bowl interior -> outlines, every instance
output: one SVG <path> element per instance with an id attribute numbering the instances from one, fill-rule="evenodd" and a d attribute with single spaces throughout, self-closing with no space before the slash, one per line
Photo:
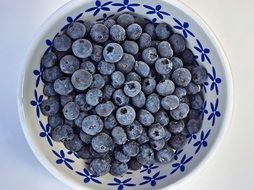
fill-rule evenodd
<path id="1" fill-rule="evenodd" d="M 27 64 L 22 77 L 20 99 L 20 111 L 22 124 L 28 141 L 36 155 L 46 168 L 59 178 L 76 189 L 155 189 L 159 189 L 165 187 L 172 186 L 183 179 L 199 166 L 208 155 L 214 145 L 218 142 L 220 135 L 225 127 L 225 123 L 228 117 L 231 91 L 229 87 L 231 84 L 230 77 L 228 73 L 227 62 L 216 41 L 202 21 L 187 8 L 177 1 L 171 1 L 167 3 L 163 1 L 135 0 L 106 0 L 88 1 L 78 0 L 72 2 L 61 8 L 58 12 L 51 16 L 47 22 L 41 29 L 31 47 L 26 60 Z M 101 177 L 92 176 L 87 169 L 87 163 L 83 160 L 78 158 L 77 154 L 66 149 L 62 143 L 53 142 L 50 136 L 50 127 L 47 123 L 47 119 L 41 113 L 39 107 L 42 100 L 46 98 L 43 94 L 42 90 L 43 84 L 41 77 L 40 59 L 44 53 L 52 48 L 52 42 L 55 36 L 73 22 L 81 20 L 98 21 L 102 21 L 106 19 L 122 12 L 131 12 L 140 16 L 148 22 L 156 23 L 163 22 L 169 23 L 173 28 L 175 32 L 183 34 L 188 42 L 188 47 L 195 53 L 197 62 L 205 67 L 209 73 L 209 77 L 203 88 L 205 99 L 201 112 L 203 120 L 203 127 L 200 133 L 188 136 L 188 142 L 184 148 L 176 152 L 173 162 L 168 165 L 148 165 L 136 172 L 131 171 L 123 177 L 115 177 L 108 175 Z"/>

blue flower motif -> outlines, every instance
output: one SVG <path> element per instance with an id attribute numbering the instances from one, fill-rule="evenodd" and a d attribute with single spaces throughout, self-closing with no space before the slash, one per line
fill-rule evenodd
<path id="1" fill-rule="evenodd" d="M 115 14 L 107 15 L 105 12 L 102 17 L 102 18 L 97 19 L 96 21 L 99 22 L 103 22 L 113 17 L 114 15 Z"/>
<path id="2" fill-rule="evenodd" d="M 64 162 L 65 166 L 66 166 L 71 170 L 73 170 L 73 167 L 69 164 L 74 163 L 74 161 L 68 158 L 66 158 L 63 150 L 60 151 L 60 153 L 55 152 L 57 151 L 52 150 L 52 151 L 55 155 L 55 156 L 59 158 L 59 159 L 56 160 L 57 165 L 58 164 L 63 164 Z"/>
<path id="3" fill-rule="evenodd" d="M 75 152 L 70 150 L 66 153 L 69 155 L 73 155 L 72 154 L 77 158 L 79 159 L 80 157 L 77 152 Z"/>
<path id="4" fill-rule="evenodd" d="M 40 116 L 40 104 L 41 104 L 43 99 L 43 95 L 40 95 L 39 98 L 36 90 L 34 90 L 34 96 L 35 100 L 32 100 L 30 103 L 31 105 L 36 107 L 36 114 L 39 119 Z"/>
<path id="5" fill-rule="evenodd" d="M 126 174 L 133 174 L 133 172 L 129 171 L 128 170 Z"/>
<path id="6" fill-rule="evenodd" d="M 71 17 L 70 16 L 66 18 L 66 19 L 68 23 L 69 24 L 67 24 L 60 30 L 62 31 L 66 30 L 73 22 L 79 21 L 79 18 L 81 18 L 83 14 L 84 13 L 81 13 L 74 18 L 74 19 Z"/>
<path id="7" fill-rule="evenodd" d="M 202 121 L 204 119 L 204 115 L 207 114 L 208 114 L 208 110 L 206 108 L 207 104 L 207 100 L 206 102 L 205 100 L 200 110 L 200 114 L 202 118 Z"/>
<path id="8" fill-rule="evenodd" d="M 183 25 L 178 19 L 174 18 L 172 19 L 179 25 L 174 26 L 175 29 L 182 30 L 184 37 L 187 38 L 188 36 L 188 34 L 194 37 L 196 36 L 187 28 L 189 28 L 189 24 L 188 22 L 184 22 Z"/>
<path id="9" fill-rule="evenodd" d="M 148 5 L 143 5 L 144 7 L 148 9 L 149 10 L 145 13 L 148 14 L 157 14 L 157 16 L 161 19 L 165 18 L 163 16 L 163 15 L 170 16 L 170 14 L 166 12 L 161 10 L 162 6 L 161 8 L 161 5 L 156 5 L 155 8 Z"/>
<path id="10" fill-rule="evenodd" d="M 90 183 L 88 182 L 92 181 L 98 184 L 102 184 L 102 182 L 100 182 L 97 178 L 96 180 L 97 176 L 93 175 L 90 174 L 88 170 L 84 168 L 83 171 L 83 173 L 81 172 L 76 171 L 77 174 L 84 177 L 84 183 Z"/>
<path id="11" fill-rule="evenodd" d="M 129 183 L 132 179 L 133 178 L 129 178 L 125 180 L 121 181 L 120 179 L 116 178 L 114 178 L 114 182 L 113 183 L 109 183 L 106 185 L 113 186 L 118 186 L 118 190 L 123 190 L 124 188 L 124 186 L 131 187 L 135 186 L 137 185 L 133 183 Z"/>
<path id="12" fill-rule="evenodd" d="M 158 23 L 157 22 L 157 18 L 154 18 L 151 20 L 147 18 L 145 18 L 143 19 L 149 23 L 151 23 L 157 25 Z"/>
<path id="13" fill-rule="evenodd" d="M 179 163 L 175 163 L 171 165 L 173 166 L 171 167 L 176 168 L 169 174 L 173 175 L 171 174 L 175 173 L 179 168 L 181 172 L 184 172 L 185 170 L 185 164 L 186 164 L 194 157 L 192 156 L 187 159 L 186 158 L 186 153 L 182 158 L 180 162 Z"/>
<path id="14" fill-rule="evenodd" d="M 208 56 L 208 55 L 210 52 L 211 51 L 207 48 L 203 48 L 203 47 L 199 40 L 197 38 L 196 42 L 197 40 L 198 47 L 195 46 L 194 48 L 199 52 L 201 53 L 201 59 L 203 63 L 205 60 L 206 59 L 211 65 L 211 62 Z"/>
<path id="15" fill-rule="evenodd" d="M 208 72 L 208 76 L 212 82 L 211 87 L 210 85 L 210 90 L 213 91 L 215 89 L 217 95 L 219 95 L 218 83 L 219 84 L 222 82 L 221 78 L 220 78 L 216 76 L 216 72 L 214 67 L 212 67 L 212 74 L 209 74 Z"/>
<path id="16" fill-rule="evenodd" d="M 207 86 L 209 86 L 209 84 L 206 80 L 206 82 L 204 82 L 203 86 L 202 84 L 202 89 L 204 89 L 204 92 L 207 93 Z"/>
<path id="17" fill-rule="evenodd" d="M 196 138 L 197 138 L 195 134 L 190 134 L 186 135 L 186 138 L 190 139 L 188 140 L 188 144 L 190 144 L 193 139 L 196 140 Z"/>
<path id="18" fill-rule="evenodd" d="M 181 150 L 176 150 L 176 152 L 174 154 L 174 159 L 177 160 L 178 160 L 178 156 L 183 152 L 183 149 L 179 149 Z"/>
<path id="19" fill-rule="evenodd" d="M 158 175 L 160 175 L 160 171 L 157 172 L 157 173 L 152 176 L 154 177 L 147 176 L 143 176 L 143 179 L 146 180 L 138 185 L 143 185 L 149 183 L 150 183 L 151 186 L 156 186 L 156 181 L 160 180 L 166 177 L 166 175 L 160 176 Z"/>
<path id="20" fill-rule="evenodd" d="M 215 121 L 216 117 L 220 117 L 221 115 L 220 111 L 218 111 L 218 108 L 219 100 L 217 97 L 215 104 L 211 103 L 210 104 L 211 109 L 212 113 L 209 115 L 208 120 L 212 120 L 212 126 L 214 126 Z"/>
<path id="21" fill-rule="evenodd" d="M 110 8 L 108 7 L 106 7 L 112 3 L 112 1 L 109 1 L 103 4 L 101 4 L 101 1 L 97 0 L 95 2 L 95 7 L 90 8 L 85 11 L 85 12 L 89 12 L 94 11 L 93 16 L 97 15 L 100 11 L 100 10 L 105 11 L 110 11 Z"/>
<path id="22" fill-rule="evenodd" d="M 207 135 L 204 135 L 204 131 L 201 132 L 200 140 L 193 144 L 194 147 L 198 147 L 197 148 L 195 152 L 195 154 L 197 154 L 202 146 L 205 147 L 207 147 L 208 144 L 206 140 L 208 137 L 211 131 L 210 129 L 206 134 Z"/>
<path id="23" fill-rule="evenodd" d="M 40 133 L 40 137 L 45 138 L 46 137 L 48 142 L 50 146 L 53 146 L 51 138 L 50 129 L 50 125 L 48 124 L 46 124 L 45 128 L 41 121 L 39 121 L 40 126 L 43 131 L 43 132 Z"/>
<path id="24" fill-rule="evenodd" d="M 159 166 L 152 164 L 148 165 L 143 165 L 143 167 L 144 169 L 140 171 L 140 173 L 147 172 L 149 174 L 150 174 L 152 170 L 158 168 Z"/>
<path id="25" fill-rule="evenodd" d="M 41 64 L 40 65 L 40 69 L 38 70 L 35 69 L 33 72 L 33 74 L 37 77 L 36 80 L 36 89 L 38 87 L 41 79 L 43 68 Z"/>
<path id="26" fill-rule="evenodd" d="M 127 9 L 132 12 L 135 12 L 135 9 L 132 7 L 136 7 L 141 5 L 136 3 L 129 4 L 129 0 L 123 0 L 123 3 L 114 3 L 111 5 L 120 7 L 117 11 L 119 12 L 124 10 Z"/>

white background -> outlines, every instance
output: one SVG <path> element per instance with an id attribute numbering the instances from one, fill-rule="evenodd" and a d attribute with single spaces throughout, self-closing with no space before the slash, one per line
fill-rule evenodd
<path id="1" fill-rule="evenodd" d="M 203 171 L 189 184 L 182 189 L 185 190 L 224 190 L 253 189 L 254 183 L 254 127 L 253 123 L 254 119 L 254 44 L 254 0 L 184 0 L 184 2 L 201 15 L 214 31 L 222 44 L 229 58 L 235 85 L 235 108 L 231 126 L 218 152 Z M 68 190 L 71 189 L 52 176 L 36 159 L 32 153 L 25 139 L 20 126 L 17 112 L 16 93 L 18 77 L 24 55 L 33 35 L 44 20 L 54 11 L 69 0 L 0 0 L 0 108 L 0 188 L 4 190 L 13 190 L 17 189 L 24 190 L 42 190 L 46 189 L 51 190 L 55 189 Z"/>

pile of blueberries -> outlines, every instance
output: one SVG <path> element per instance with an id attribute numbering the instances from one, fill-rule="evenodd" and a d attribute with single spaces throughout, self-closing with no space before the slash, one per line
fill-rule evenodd
<path id="1" fill-rule="evenodd" d="M 90 172 L 95 175 L 100 176 L 110 173 L 115 176 L 123 176 L 128 169 L 137 170 L 143 165 L 157 162 L 167 164 L 172 160 L 174 152 L 185 144 L 187 134 L 194 134 L 200 131 L 202 124 L 199 111 L 203 103 L 203 97 L 201 91 L 202 84 L 207 80 L 207 71 L 195 61 L 192 51 L 186 47 L 186 39 L 181 35 L 173 32 L 171 26 L 165 23 L 154 24 L 141 22 L 141 18 L 125 13 L 113 19 L 109 19 L 101 23 L 92 23 L 88 21 L 73 22 L 66 30 L 55 37 L 52 50 L 44 54 L 40 62 L 43 67 L 42 78 L 45 84 L 43 91 L 48 98 L 42 102 L 40 107 L 43 114 L 48 117 L 48 122 L 51 127 L 52 140 L 63 142 L 67 149 L 78 153 L 81 158 L 90 160 Z"/>

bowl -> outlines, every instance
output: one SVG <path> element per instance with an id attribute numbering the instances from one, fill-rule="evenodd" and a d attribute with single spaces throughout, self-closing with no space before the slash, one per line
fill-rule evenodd
<path id="1" fill-rule="evenodd" d="M 20 78 L 18 94 L 18 103 L 20 119 L 25 136 L 31 148 L 38 159 L 52 174 L 68 185 L 76 189 L 83 190 L 108 189 L 129 190 L 134 189 L 138 190 L 159 189 L 170 189 L 178 188 L 193 177 L 212 155 L 217 147 L 220 143 L 223 135 L 228 127 L 232 111 L 233 101 L 233 91 L 232 78 L 228 61 L 221 47 L 213 33 L 199 16 L 183 4 L 175 0 L 166 1 L 160 0 L 155 1 L 145 0 L 73 0 L 68 3 L 51 15 L 39 30 L 28 51 Z M 138 14 L 148 22 L 154 23 L 165 22 L 170 24 L 173 28 L 175 32 L 183 34 L 188 42 L 188 47 L 194 52 L 196 60 L 208 70 L 209 76 L 203 87 L 205 101 L 200 112 L 203 120 L 203 129 L 197 134 L 187 136 L 188 140 L 187 144 L 181 149 L 175 152 L 174 160 L 169 165 L 160 165 L 156 164 L 143 166 L 141 170 L 135 172 L 129 171 L 124 177 L 115 177 L 108 175 L 101 177 L 97 177 L 88 172 L 87 164 L 74 152 L 69 151 L 64 147 L 62 143 L 53 142 L 50 135 L 50 127 L 47 123 L 47 119 L 42 115 L 39 107 L 42 101 L 45 97 L 42 91 L 43 83 L 41 79 L 42 68 L 40 66 L 40 60 L 45 51 L 49 51 L 52 47 L 52 42 L 55 36 L 75 21 L 86 19 L 92 21 L 102 21 L 115 15 L 125 12 L 130 12 Z"/>

